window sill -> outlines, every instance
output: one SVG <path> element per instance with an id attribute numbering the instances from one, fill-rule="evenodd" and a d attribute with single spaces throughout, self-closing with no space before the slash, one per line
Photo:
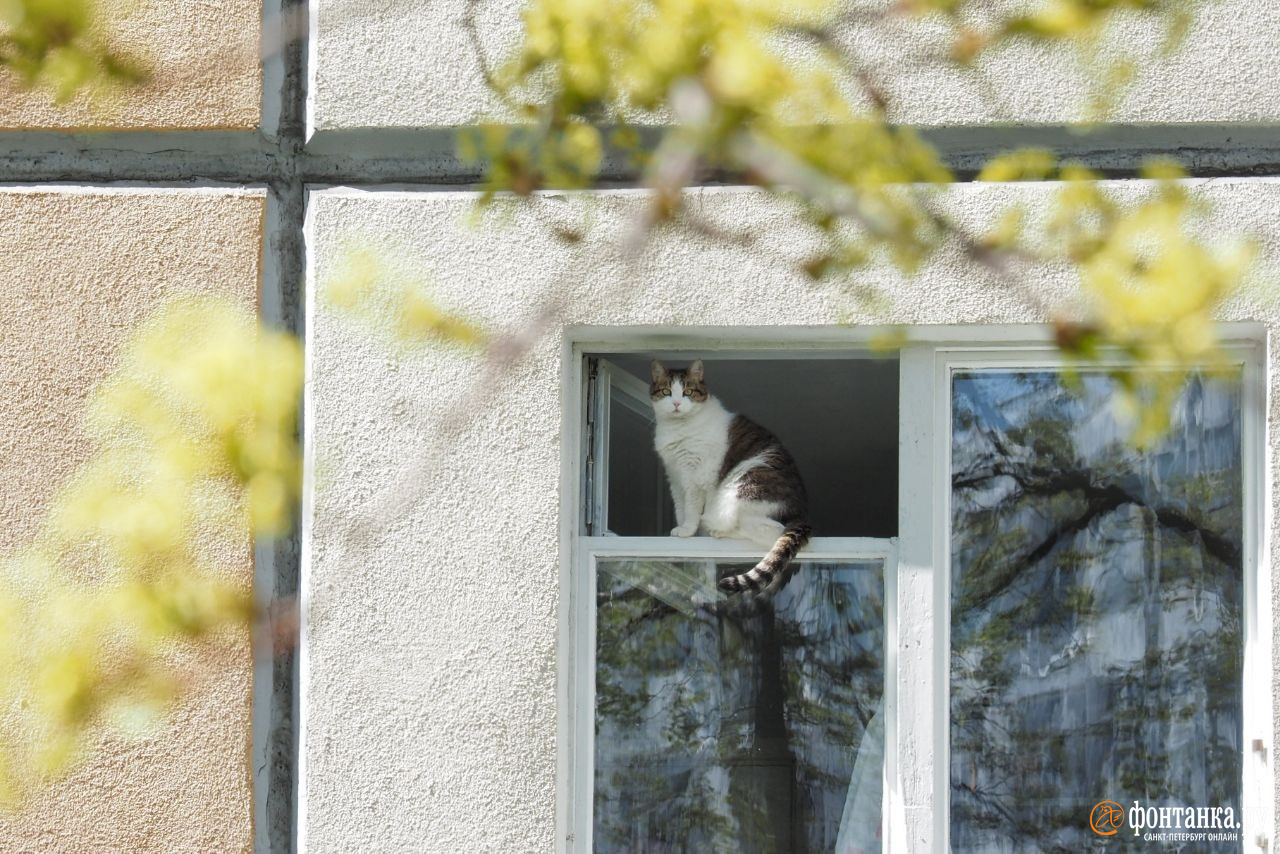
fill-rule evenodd
<path id="1" fill-rule="evenodd" d="M 582 552 L 602 556 L 628 556 L 652 558 L 695 558 L 706 557 L 728 559 L 758 560 L 764 552 L 759 546 L 744 541 L 700 536 L 685 538 L 668 536 L 648 537 L 604 535 L 580 537 L 577 543 Z M 889 558 L 896 549 L 897 538 L 814 537 L 798 555 L 797 560 L 819 558 L 859 559 L 864 558 Z"/>

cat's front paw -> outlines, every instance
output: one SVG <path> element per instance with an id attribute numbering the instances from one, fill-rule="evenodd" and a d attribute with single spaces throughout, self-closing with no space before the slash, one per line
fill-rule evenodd
<path id="1" fill-rule="evenodd" d="M 672 536 L 685 538 L 693 536 L 696 532 L 697 528 L 696 525 L 691 526 L 686 525 L 684 526 L 679 526 L 672 529 L 671 534 Z"/>

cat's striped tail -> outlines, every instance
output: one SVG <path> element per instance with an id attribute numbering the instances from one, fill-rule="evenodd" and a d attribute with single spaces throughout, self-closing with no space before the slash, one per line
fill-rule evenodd
<path id="1" fill-rule="evenodd" d="M 810 539 L 812 529 L 809 525 L 802 523 L 789 524 L 767 555 L 752 569 L 745 573 L 720 579 L 717 586 L 725 592 L 756 591 L 766 588 L 771 588 L 775 591 L 780 586 L 781 576 L 791 561 Z"/>

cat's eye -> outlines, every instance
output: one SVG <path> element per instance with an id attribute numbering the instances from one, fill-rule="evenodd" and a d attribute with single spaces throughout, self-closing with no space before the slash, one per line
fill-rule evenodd
<path id="1" fill-rule="evenodd" d="M 672 394 L 671 389 L 667 388 L 666 389 L 662 389 L 662 391 L 661 392 L 663 396 L 669 396 Z"/>

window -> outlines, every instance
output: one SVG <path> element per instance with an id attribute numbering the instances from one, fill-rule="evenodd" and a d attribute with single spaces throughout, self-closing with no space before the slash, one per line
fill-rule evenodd
<path id="1" fill-rule="evenodd" d="M 1089 810 L 1100 800 L 1148 806 L 1232 807 L 1250 841 L 1271 824 L 1271 784 L 1265 751 L 1273 730 L 1268 681 L 1253 685 L 1244 674 L 1271 671 L 1268 587 L 1258 574 L 1262 419 L 1259 350 L 1244 334 L 1232 371 L 1186 381 L 1168 434 L 1152 449 L 1134 450 L 1114 404 L 1116 381 L 1098 370 L 1069 383 L 1038 330 L 921 330 L 897 358 L 873 358 L 851 330 L 848 340 L 778 344 L 779 330 L 736 331 L 733 343 L 629 337 L 576 345 L 571 359 L 581 383 L 567 399 L 579 446 L 565 480 L 579 485 L 566 509 L 573 561 L 566 574 L 564 827 L 571 851 L 812 851 L 1081 849 L 1090 845 Z M 750 545 L 705 537 L 673 538 L 669 492 L 653 446 L 647 363 L 654 355 L 677 366 L 701 356 L 714 394 L 775 431 L 796 458 L 810 492 L 817 535 L 801 556 L 801 570 L 773 601 L 755 607 L 718 595 L 715 580 L 760 558 Z"/>
<path id="2" fill-rule="evenodd" d="M 755 561 L 676 558 L 597 557 L 594 796 L 593 840 L 597 851 L 825 851 L 879 847 L 882 802 L 884 650 L 884 572 L 887 555 L 869 557 L 870 549 L 857 557 L 811 557 L 778 596 L 764 606 L 714 595 L 717 574 L 746 571 Z"/>
<path id="3" fill-rule="evenodd" d="M 1113 405 L 1116 381 L 1100 373 L 1084 374 L 1071 390 L 1058 370 L 954 370 L 951 375 L 951 618 L 950 691 L 951 843 L 962 850 L 1004 850 L 1023 847 L 1085 849 L 1093 833 L 1078 818 L 1101 800 L 1127 805 L 1148 800 L 1175 807 L 1222 806 L 1241 814 L 1243 624 L 1241 387 L 1239 374 L 1213 379 L 1192 375 L 1175 406 L 1169 432 L 1154 446 L 1140 453 L 1124 440 Z"/>

